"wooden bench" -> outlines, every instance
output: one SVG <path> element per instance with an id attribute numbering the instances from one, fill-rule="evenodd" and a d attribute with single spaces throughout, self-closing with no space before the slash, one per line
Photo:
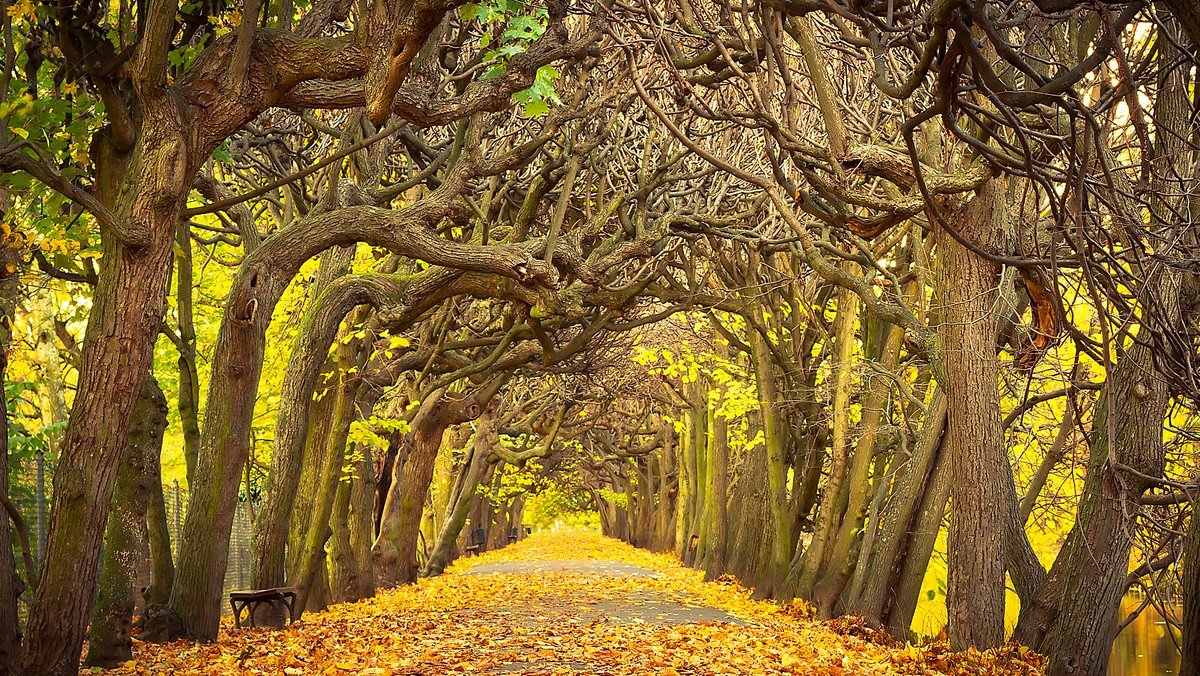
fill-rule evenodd
<path id="1" fill-rule="evenodd" d="M 470 537 L 470 541 L 467 547 L 465 547 L 465 553 L 469 555 L 479 553 L 481 549 L 485 544 L 487 539 L 487 532 L 484 528 L 473 529 Z"/>
<path id="2" fill-rule="evenodd" d="M 507 538 L 509 545 L 517 542 L 519 538 L 520 533 L 520 529 L 516 528 L 511 528 L 509 534 Z"/>
<path id="3" fill-rule="evenodd" d="M 241 628 L 241 613 L 248 609 L 248 619 L 250 627 L 256 627 L 254 616 L 257 607 L 265 603 L 269 604 L 274 608 L 281 609 L 279 604 L 288 609 L 288 622 L 295 622 L 295 615 L 296 591 L 291 588 L 269 588 L 271 589 L 235 591 L 230 593 L 229 600 L 233 611 L 236 628 Z"/>

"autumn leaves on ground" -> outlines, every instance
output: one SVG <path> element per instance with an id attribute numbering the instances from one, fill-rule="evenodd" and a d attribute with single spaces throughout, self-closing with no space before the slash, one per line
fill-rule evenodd
<path id="1" fill-rule="evenodd" d="M 388 591 L 361 602 L 341 604 L 281 630 L 263 629 L 236 630 L 226 622 L 217 643 L 135 644 L 134 658 L 114 674 L 175 673 L 412 675 L 421 674 L 1039 674 L 1039 658 L 1021 648 L 1002 652 L 949 654 L 944 645 L 901 646 L 853 621 L 818 622 L 808 619 L 805 606 L 795 602 L 787 606 L 751 599 L 751 592 L 729 577 L 704 583 L 701 572 L 685 568 L 669 554 L 653 554 L 595 533 L 546 533 L 479 557 L 460 559 L 447 574 Z"/>

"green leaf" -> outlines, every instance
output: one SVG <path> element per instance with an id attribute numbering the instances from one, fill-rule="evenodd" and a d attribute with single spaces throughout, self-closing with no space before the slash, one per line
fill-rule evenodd
<path id="1" fill-rule="evenodd" d="M 524 114 L 528 117 L 537 117 L 545 114 L 550 110 L 550 106 L 545 101 L 539 100 L 531 101 L 524 105 Z"/>

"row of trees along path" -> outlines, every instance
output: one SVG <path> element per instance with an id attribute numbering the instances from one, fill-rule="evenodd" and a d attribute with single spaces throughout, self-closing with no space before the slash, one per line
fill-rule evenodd
<path id="1" fill-rule="evenodd" d="M 1038 653 L 1053 676 L 1105 675 L 1114 638 L 1148 611 L 1160 615 L 1183 674 L 1200 670 L 1200 521 L 1194 518 L 1197 478 L 1200 163 L 1197 72 L 1200 14 L 1191 0 L 867 0 L 670 0 L 636 3 L 613 0 L 244 0 L 45 3 L 0 0 L 0 363 L 6 403 L 0 422 L 0 673 L 66 676 L 128 663 L 137 641 L 212 643 L 220 638 L 234 515 L 250 516 L 250 587 L 294 587 L 304 614 L 439 574 L 479 539 L 502 542 L 534 512 L 542 522 L 595 510 L 606 533 L 678 559 L 714 582 L 731 574 L 765 600 L 802 600 L 821 620 L 842 618 L 904 641 L 945 632 L 950 650 L 997 659 Z M 189 497 L 168 520 L 162 485 L 179 481 Z"/>

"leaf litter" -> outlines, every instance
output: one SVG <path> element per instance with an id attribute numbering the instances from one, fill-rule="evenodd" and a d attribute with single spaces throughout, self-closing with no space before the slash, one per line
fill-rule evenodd
<path id="1" fill-rule="evenodd" d="M 234 629 L 231 619 L 223 621 L 218 641 L 204 645 L 182 641 L 163 645 L 134 641 L 134 658 L 112 674 L 228 674 L 400 676 L 443 674 L 656 674 L 662 676 L 737 674 L 964 676 L 968 675 L 1027 676 L 1044 673 L 1043 659 L 1024 647 L 1009 645 L 993 651 L 952 653 L 944 642 L 903 645 L 855 617 L 820 623 L 802 602 L 777 603 L 751 599 L 752 592 L 729 575 L 704 583 L 703 572 L 683 567 L 673 555 L 652 553 L 592 532 L 536 534 L 515 545 L 458 561 L 442 576 L 420 580 L 417 584 L 381 591 L 374 598 L 338 604 L 282 629 Z M 629 564 L 655 572 L 654 577 L 622 577 L 583 569 L 532 573 L 464 574 L 480 563 L 580 560 Z M 739 622 L 677 622 L 678 614 L 661 612 L 664 605 L 717 609 Z M 619 611 L 644 605 L 653 606 L 648 618 Z"/>

